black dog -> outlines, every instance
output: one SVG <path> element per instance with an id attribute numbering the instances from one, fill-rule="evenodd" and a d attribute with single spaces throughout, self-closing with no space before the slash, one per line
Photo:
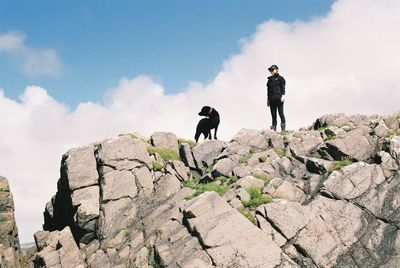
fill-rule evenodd
<path id="1" fill-rule="evenodd" d="M 214 139 L 217 139 L 217 132 L 220 121 L 220 117 L 218 112 L 213 108 L 208 106 L 204 106 L 198 114 L 201 116 L 205 116 L 208 118 L 204 118 L 200 120 L 197 126 L 196 130 L 195 139 L 197 143 L 201 134 L 203 134 L 205 139 L 207 138 L 211 139 L 212 137 L 211 133 L 211 129 L 215 129 L 214 134 Z"/>

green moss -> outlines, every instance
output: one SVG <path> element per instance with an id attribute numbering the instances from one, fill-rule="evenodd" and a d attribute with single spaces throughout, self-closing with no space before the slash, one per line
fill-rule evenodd
<path id="1" fill-rule="evenodd" d="M 128 240 L 132 239 L 131 238 L 131 229 L 125 229 L 124 232 L 124 237 Z"/>
<path id="2" fill-rule="evenodd" d="M 252 174 L 252 176 L 258 179 L 265 181 L 265 183 L 269 183 L 269 182 L 271 179 L 271 177 L 265 175 L 259 174 Z"/>
<path id="3" fill-rule="evenodd" d="M 260 187 L 254 186 L 255 187 L 250 187 L 245 190 L 250 194 L 251 198 L 249 201 L 244 201 L 242 202 L 244 206 L 250 208 L 248 209 L 255 210 L 258 206 L 271 202 L 273 199 L 273 197 L 269 195 L 265 195 L 262 193 L 262 189 Z"/>
<path id="4" fill-rule="evenodd" d="M 5 222 L 7 220 L 6 217 L 5 217 L 1 215 L 0 216 L 0 222 Z"/>
<path id="5" fill-rule="evenodd" d="M 189 180 L 185 182 L 185 187 L 192 188 L 190 189 L 194 189 L 196 185 L 196 182 L 193 180 Z"/>
<path id="6" fill-rule="evenodd" d="M 328 171 L 328 175 L 330 175 L 333 171 L 338 170 L 353 163 L 353 161 L 352 160 L 348 158 L 345 158 L 339 161 L 335 161 L 335 162 L 334 166 L 329 169 Z"/>
<path id="7" fill-rule="evenodd" d="M 230 185 L 236 182 L 236 180 L 237 182 L 239 178 L 236 176 L 231 176 L 228 181 L 227 184 Z"/>
<path id="8" fill-rule="evenodd" d="M 152 161 L 152 169 L 155 171 L 162 171 L 162 170 L 164 167 L 164 163 L 158 161 L 154 161 L 153 163 Z"/>
<path id="9" fill-rule="evenodd" d="M 218 177 L 214 180 L 221 181 L 223 183 L 227 182 L 227 181 L 230 179 L 224 176 L 220 176 Z"/>
<path id="10" fill-rule="evenodd" d="M 280 157 L 282 157 L 286 156 L 286 152 L 282 149 L 280 148 L 274 147 L 272 148 L 276 154 Z"/>
<path id="11" fill-rule="evenodd" d="M 325 142 L 334 140 L 338 137 L 334 135 L 335 136 L 327 136 L 325 139 L 324 137 L 324 142 Z"/>
<path id="12" fill-rule="evenodd" d="M 276 189 L 280 186 L 276 184 L 272 184 L 272 186 L 275 190 Z"/>
<path id="13" fill-rule="evenodd" d="M 225 194 L 229 187 L 227 186 L 219 185 L 214 182 L 210 182 L 212 183 L 201 184 L 197 184 L 192 188 L 196 191 L 195 192 L 192 196 L 185 197 L 187 198 L 184 199 L 189 200 L 200 195 L 204 193 L 204 192 L 213 191 L 217 193 L 221 196 L 222 196 Z"/>
<path id="14" fill-rule="evenodd" d="M 400 136 L 400 130 L 396 130 L 390 129 L 386 132 L 386 138 L 389 138 L 393 136 Z"/>
<path id="15" fill-rule="evenodd" d="M 255 216 L 251 213 L 245 209 L 243 208 L 238 208 L 240 209 L 236 209 L 243 215 L 251 222 L 255 225 L 257 224 L 257 221 Z"/>
<path id="16" fill-rule="evenodd" d="M 192 140 L 188 140 L 180 138 L 178 138 L 178 140 L 179 144 L 186 143 L 188 144 L 191 149 L 192 149 L 197 146 L 197 143 L 196 142 Z"/>
<path id="17" fill-rule="evenodd" d="M 266 162 L 267 158 L 266 156 L 260 156 L 259 159 L 259 161 L 263 163 Z"/>
<path id="18" fill-rule="evenodd" d="M 0 190 L 0 192 L 6 192 L 6 189 L 1 187 Z"/>
<path id="19" fill-rule="evenodd" d="M 260 152 L 263 150 L 253 147 L 251 149 L 250 147 L 250 152 L 251 154 L 255 154 Z"/>
<path id="20" fill-rule="evenodd" d="M 240 158 L 239 161 L 240 163 L 244 163 L 247 164 L 251 157 L 252 156 L 244 156 Z"/>
<path id="21" fill-rule="evenodd" d="M 180 157 L 179 152 L 173 149 L 167 148 L 161 148 L 150 146 L 148 146 L 148 152 L 151 154 L 155 154 L 155 153 L 159 154 L 164 161 L 176 160 L 180 160 Z"/>

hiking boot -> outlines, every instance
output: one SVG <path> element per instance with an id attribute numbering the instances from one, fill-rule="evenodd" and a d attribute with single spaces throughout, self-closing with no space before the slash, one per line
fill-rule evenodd
<path id="1" fill-rule="evenodd" d="M 281 131 L 284 132 L 286 131 L 286 125 L 285 124 L 281 124 Z"/>
<path id="2" fill-rule="evenodd" d="M 278 126 L 274 125 L 269 128 L 273 130 L 276 131 L 276 127 Z"/>

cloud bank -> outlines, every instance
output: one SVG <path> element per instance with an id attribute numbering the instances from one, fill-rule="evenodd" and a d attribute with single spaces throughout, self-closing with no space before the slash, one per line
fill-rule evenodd
<path id="1" fill-rule="evenodd" d="M 122 78 L 115 88 L 107 90 L 103 103 L 82 103 L 73 111 L 47 94 L 45 89 L 30 85 L 18 101 L 9 99 L 0 91 L 0 173 L 10 179 L 15 198 L 17 219 L 22 241 L 31 241 L 33 232 L 39 230 L 43 221 L 42 214 L 45 204 L 56 191 L 61 156 L 67 149 L 130 131 L 136 131 L 146 136 L 156 131 L 171 131 L 185 138 L 192 138 L 198 119 L 197 113 L 203 105 L 215 106 L 221 115 L 220 138 L 229 139 L 241 128 L 265 129 L 270 126 L 270 116 L 266 104 L 266 83 L 267 66 L 277 64 L 287 81 L 287 100 L 285 105 L 288 128 L 293 129 L 309 125 L 321 114 L 338 112 L 372 114 L 390 114 L 399 111 L 400 85 L 398 74 L 400 67 L 400 55 L 398 51 L 400 44 L 400 2 L 396 0 L 338 0 L 325 16 L 306 21 L 285 22 L 270 20 L 260 25 L 251 37 L 243 40 L 241 52 L 226 60 L 221 71 L 209 85 L 192 82 L 182 93 L 175 95 L 166 94 L 162 85 L 158 84 L 149 76 L 145 75 L 133 78 Z M 6 51 L 22 41 L 4 37 L 0 41 L 0 51 Z"/>
<path id="2" fill-rule="evenodd" d="M 20 68 L 23 73 L 29 76 L 34 77 L 45 75 L 55 76 L 59 75 L 62 70 L 62 64 L 56 52 L 52 49 L 38 49 L 28 46 L 25 42 L 26 36 L 20 32 L 13 31 L 13 32 L 0 33 L 0 55 L 3 54 L 7 56 L 10 60 Z"/>

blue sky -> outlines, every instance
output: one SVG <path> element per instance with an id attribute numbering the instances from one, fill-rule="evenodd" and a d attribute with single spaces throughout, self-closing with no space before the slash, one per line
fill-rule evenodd
<path id="1" fill-rule="evenodd" d="M 0 53 L 0 86 L 8 97 L 15 99 L 24 92 L 26 85 L 37 85 L 47 89 L 49 94 L 59 101 L 65 103 L 72 108 L 81 102 L 92 101 L 96 102 L 101 101 L 106 90 L 115 87 L 121 77 L 135 77 L 142 74 L 150 75 L 165 87 L 166 93 L 176 93 L 187 87 L 189 81 L 197 81 L 207 85 L 221 69 L 224 61 L 239 51 L 241 39 L 252 35 L 259 24 L 270 19 L 289 21 L 310 19 L 327 13 L 333 1 L 329 0 L 288 0 L 240 1 L 236 0 L 224 1 L 217 0 L 209 1 L 62 1 L 55 0 L 29 1 L 3 0 L 0 4 L 0 33 L 17 31 L 25 35 L 25 45 L 35 49 L 54 49 L 63 67 L 56 75 L 29 75 L 21 71 L 14 59 Z"/>

